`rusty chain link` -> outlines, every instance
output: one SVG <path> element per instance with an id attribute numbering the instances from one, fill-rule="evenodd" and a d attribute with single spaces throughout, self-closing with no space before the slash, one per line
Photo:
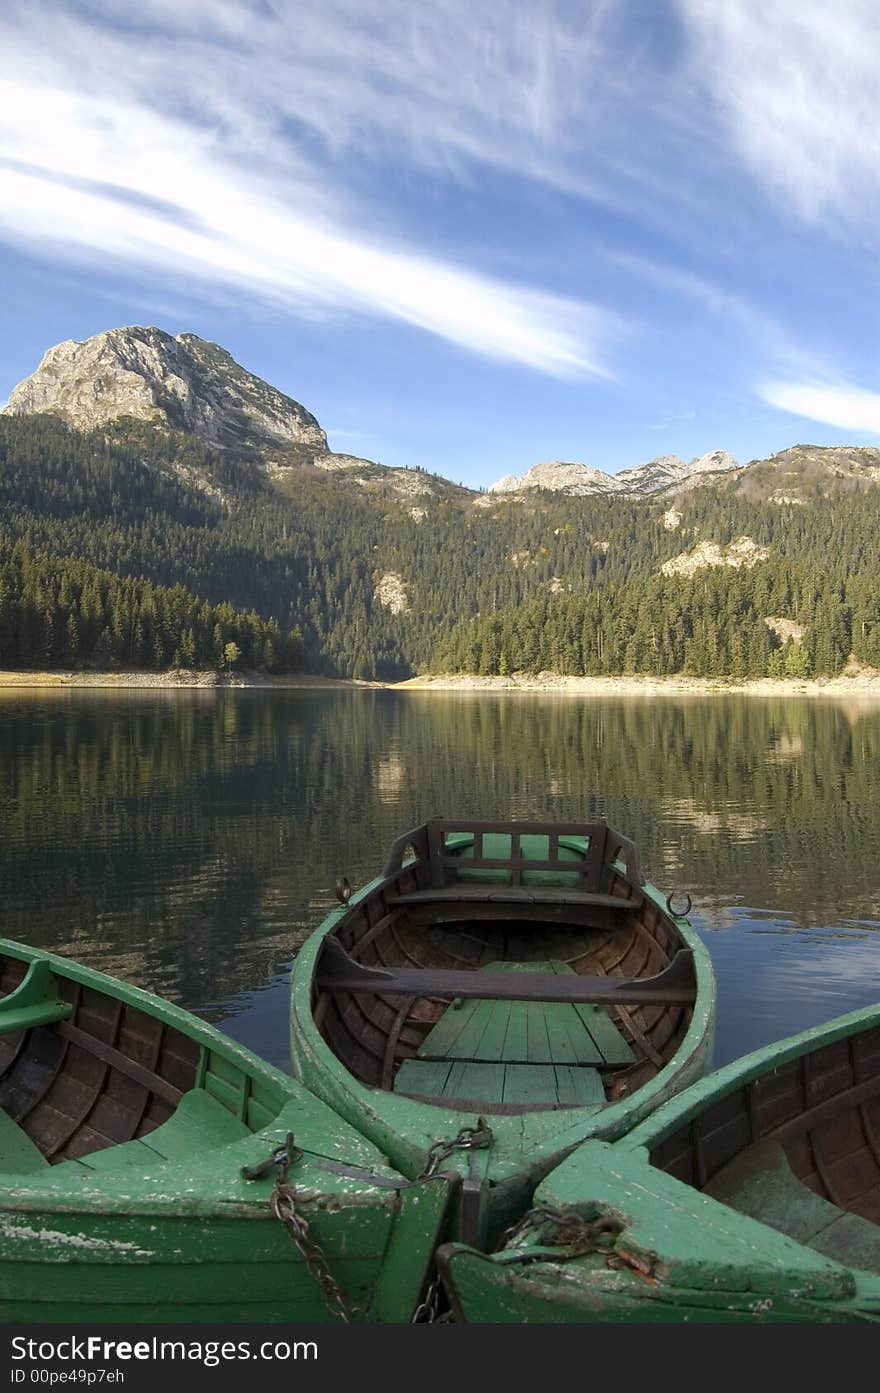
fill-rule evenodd
<path id="1" fill-rule="evenodd" d="M 330 1269 L 327 1255 L 311 1234 L 310 1226 L 305 1216 L 296 1206 L 296 1189 L 286 1181 L 290 1167 L 302 1158 L 303 1150 L 295 1146 L 293 1133 L 288 1133 L 285 1143 L 275 1147 L 267 1160 L 255 1166 L 242 1168 L 243 1178 L 250 1180 L 264 1178 L 275 1169 L 276 1179 L 270 1202 L 271 1210 L 283 1225 L 302 1258 L 310 1275 L 318 1286 L 327 1308 L 343 1322 L 352 1323 L 354 1314 Z"/>
<path id="2" fill-rule="evenodd" d="M 429 1178 L 437 1172 L 441 1163 L 456 1150 L 473 1150 L 486 1149 L 492 1146 L 494 1138 L 491 1128 L 487 1125 L 484 1118 L 480 1117 L 476 1127 L 462 1127 L 454 1139 L 441 1139 L 433 1143 L 428 1152 L 426 1164 L 417 1179 L 421 1180 Z"/>
<path id="3" fill-rule="evenodd" d="M 465 1151 L 487 1149 L 493 1145 L 494 1134 L 483 1117 L 479 1117 L 476 1127 L 469 1126 L 461 1128 L 454 1138 L 436 1140 L 429 1149 L 425 1166 L 417 1178 L 422 1181 L 436 1174 L 443 1160 L 459 1150 Z M 434 1274 L 427 1286 L 423 1298 L 414 1311 L 410 1323 L 446 1323 L 452 1320 L 451 1312 L 440 1312 L 440 1298 L 443 1290 L 441 1281 L 435 1269 Z"/>
<path id="4" fill-rule="evenodd" d="M 440 1298 L 442 1291 L 441 1281 L 435 1269 L 435 1274 L 426 1289 L 422 1300 L 416 1308 L 409 1323 L 449 1323 L 452 1319 L 451 1311 L 440 1312 Z"/>
<path id="5" fill-rule="evenodd" d="M 303 1259 L 310 1275 L 319 1287 L 326 1305 L 342 1322 L 352 1323 L 353 1313 L 330 1270 L 326 1254 L 321 1247 L 311 1235 L 310 1227 L 305 1217 L 296 1207 L 296 1197 L 294 1188 L 278 1179 L 271 1198 L 271 1205 L 273 1212 L 286 1228 L 289 1236 Z"/>
<path id="6" fill-rule="evenodd" d="M 595 1252 L 610 1251 L 612 1244 L 624 1227 L 622 1221 L 611 1216 L 601 1216 L 589 1221 L 574 1210 L 539 1206 L 529 1210 L 517 1223 L 503 1232 L 497 1244 L 496 1251 L 514 1244 L 520 1239 L 538 1230 L 544 1229 L 540 1239 L 540 1245 L 559 1249 L 558 1258 L 569 1258 Z M 536 1260 L 553 1260 L 554 1255 L 542 1252 L 533 1258 L 527 1253 L 523 1253 L 523 1261 Z"/>

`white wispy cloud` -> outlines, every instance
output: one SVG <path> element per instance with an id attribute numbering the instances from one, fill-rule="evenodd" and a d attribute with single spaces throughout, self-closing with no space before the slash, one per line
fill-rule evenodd
<path id="1" fill-rule="evenodd" d="M 623 322 L 605 309 L 496 278 L 423 249 L 406 238 L 354 177 L 333 179 L 332 151 L 389 159 L 403 151 L 426 166 L 462 157 L 498 162 L 549 144 L 561 121 L 557 80 L 569 63 L 586 63 L 591 36 L 561 25 L 554 5 L 537 5 L 526 14 L 507 0 L 486 9 L 482 24 L 470 24 L 471 8 L 454 0 L 422 8 L 396 0 L 326 0 L 320 7 L 207 0 L 177 4 L 146 0 L 133 12 L 99 0 L 89 10 L 60 3 L 12 5 L 0 17 L 0 228 L 6 237 L 59 258 L 141 268 L 167 281 L 226 286 L 299 314 L 356 314 L 402 320 L 476 353 L 515 361 L 552 374 L 607 374 L 606 355 Z M 396 21 L 398 42 L 387 42 Z"/>
<path id="2" fill-rule="evenodd" d="M 772 5 L 763 0 L 674 0 L 691 46 L 693 81 L 704 94 L 710 114 L 718 116 L 733 152 L 778 204 L 812 222 L 827 221 L 865 232 L 873 221 L 880 192 L 880 147 L 876 138 L 880 117 L 880 85 L 876 79 L 880 20 L 875 0 L 773 0 Z"/>
<path id="3" fill-rule="evenodd" d="M 786 412 L 846 430 L 880 436 L 880 393 L 868 391 L 845 384 L 837 385 L 816 385 L 785 382 L 769 382 L 760 387 L 760 395 L 768 403 Z"/>

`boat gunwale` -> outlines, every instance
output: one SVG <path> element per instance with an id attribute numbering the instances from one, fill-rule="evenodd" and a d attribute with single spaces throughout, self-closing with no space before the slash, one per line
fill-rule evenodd
<path id="1" fill-rule="evenodd" d="M 628 1148 L 648 1147 L 659 1144 L 683 1126 L 699 1117 L 706 1108 L 780 1067 L 815 1051 L 860 1033 L 862 1029 L 880 1028 L 880 1002 L 833 1018 L 822 1025 L 810 1027 L 794 1035 L 761 1047 L 713 1071 L 665 1103 L 627 1134 L 622 1143 Z"/>
<path id="2" fill-rule="evenodd" d="M 96 991 L 144 1012 L 204 1047 L 247 1069 L 254 1077 L 261 1076 L 288 1091 L 294 1079 L 218 1029 L 186 1009 L 148 991 L 103 972 L 49 951 L 0 937 L 0 958 L 7 956 L 26 963 L 45 958 L 54 974 Z M 0 996 L 0 1011 L 4 998 Z"/>

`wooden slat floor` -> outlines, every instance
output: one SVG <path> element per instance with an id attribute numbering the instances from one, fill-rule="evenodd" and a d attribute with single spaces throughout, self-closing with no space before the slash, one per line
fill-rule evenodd
<path id="1" fill-rule="evenodd" d="M 478 999 L 452 1003 L 424 1040 L 415 1059 L 405 1060 L 397 1072 L 393 1091 L 417 1097 L 473 1099 L 512 1105 L 571 1106 L 601 1105 L 606 1097 L 597 1066 L 629 1064 L 634 1058 L 633 1052 L 603 1008 L 580 1004 L 516 1002 Z M 572 973 L 572 969 L 560 961 L 546 962 L 505 962 L 486 964 L 481 970 L 488 971 Z"/>

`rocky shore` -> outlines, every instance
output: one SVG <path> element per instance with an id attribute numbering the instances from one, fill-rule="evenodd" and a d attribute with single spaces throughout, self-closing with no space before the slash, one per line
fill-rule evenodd
<path id="1" fill-rule="evenodd" d="M 329 690 L 359 688 L 409 692 L 510 692 L 555 693 L 586 697 L 732 694 L 767 696 L 853 697 L 880 698 L 880 669 L 863 669 L 850 675 L 813 679 L 780 679 L 764 678 L 739 682 L 732 679 L 671 676 L 578 677 L 547 672 L 500 677 L 459 674 L 421 675 L 396 684 L 302 674 L 280 676 L 252 673 L 174 670 L 164 672 L 0 671 L 0 690 L 77 688 L 192 689 L 256 688 Z"/>
<path id="2" fill-rule="evenodd" d="M 731 679 L 678 676 L 662 677 L 649 676 L 583 677 L 561 675 L 548 672 L 537 674 L 516 674 L 504 677 L 454 674 L 421 676 L 394 685 L 394 691 L 505 691 L 548 692 L 585 696 L 639 695 L 644 696 L 726 694 L 732 693 L 765 696 L 859 696 L 880 698 L 880 670 L 866 669 L 855 675 L 813 679 L 780 679 L 764 678 L 739 682 Z"/>
<path id="3" fill-rule="evenodd" d="M 352 687 L 379 687 L 385 684 L 308 675 L 273 676 L 257 673 L 219 673 L 212 671 L 192 671 L 176 669 L 164 672 L 121 672 L 60 671 L 54 672 L 28 671 L 0 671 L 0 689 L 106 688 L 199 688 L 203 689 L 252 688 L 332 689 Z"/>

